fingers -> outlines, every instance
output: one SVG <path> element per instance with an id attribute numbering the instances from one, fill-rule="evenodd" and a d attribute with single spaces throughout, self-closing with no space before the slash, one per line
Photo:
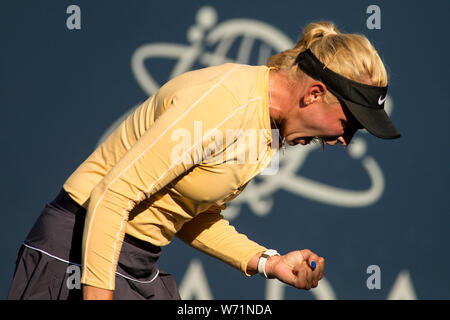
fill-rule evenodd
<path id="1" fill-rule="evenodd" d="M 305 260 L 298 264 L 293 268 L 292 273 L 292 274 L 294 278 L 292 283 L 296 288 L 300 289 L 304 289 L 308 290 L 311 289 L 315 281 L 318 281 L 314 271 L 308 264 L 309 263 Z"/>
<path id="2" fill-rule="evenodd" d="M 318 257 L 316 265 L 316 267 L 313 271 L 314 277 L 312 283 L 312 288 L 316 288 L 317 287 L 319 282 L 323 277 L 325 260 L 321 257 Z"/>
<path id="3" fill-rule="evenodd" d="M 309 265 L 308 266 L 306 269 L 306 284 L 305 288 L 306 290 L 310 290 L 312 287 L 314 282 L 317 281 L 315 275 L 314 271 L 311 269 Z"/>
<path id="4" fill-rule="evenodd" d="M 318 280 L 321 280 L 323 277 L 324 272 L 325 260 L 323 257 L 319 257 L 318 263 L 317 266 L 317 271 L 319 274 Z"/>
<path id="5" fill-rule="evenodd" d="M 311 252 L 311 254 L 309 256 L 308 261 L 308 265 L 311 266 L 312 269 L 316 269 L 317 267 L 318 262 L 319 260 L 319 256 Z"/>
<path id="6" fill-rule="evenodd" d="M 278 262 L 273 269 L 274 270 L 273 275 L 279 280 L 300 289 L 304 289 L 308 290 L 317 287 L 320 281 L 323 277 L 325 260 L 321 257 L 306 249 L 307 250 L 294 251 L 282 256 L 277 260 Z"/>
<path id="7" fill-rule="evenodd" d="M 308 249 L 303 249 L 305 250 L 300 250 L 299 252 L 303 258 L 303 260 L 308 261 L 313 253 Z"/>
<path id="8" fill-rule="evenodd" d="M 297 280 L 301 280 L 298 278 L 303 278 L 304 281 L 300 281 L 300 286 L 307 290 L 317 287 L 319 282 L 323 277 L 325 260 L 321 257 L 307 249 L 299 251 L 304 259 L 302 265 L 297 265 L 294 272 L 297 272 Z M 299 270 L 304 269 L 304 273 Z"/>
<path id="9" fill-rule="evenodd" d="M 320 258 L 317 254 L 315 254 L 308 249 L 303 249 L 305 250 L 301 250 L 300 252 L 303 257 L 303 259 L 307 261 L 309 266 L 313 269 L 316 269 L 317 266 Z"/>

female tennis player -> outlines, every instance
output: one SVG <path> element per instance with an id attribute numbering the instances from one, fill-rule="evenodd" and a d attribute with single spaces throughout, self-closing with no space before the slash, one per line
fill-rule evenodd
<path id="1" fill-rule="evenodd" d="M 146 101 L 117 128 L 73 173 L 65 182 L 59 195 L 45 207 L 19 251 L 9 299 L 180 299 L 174 279 L 156 266 L 162 247 L 169 244 L 175 236 L 197 249 L 221 260 L 249 276 L 258 273 L 267 278 L 274 278 L 300 289 L 309 289 L 317 286 L 324 273 L 324 259 L 309 250 L 298 250 L 281 255 L 275 250 L 254 242 L 238 232 L 221 214 L 226 204 L 239 194 L 251 179 L 268 166 L 277 149 L 278 139 L 290 145 L 305 145 L 315 140 L 330 145 L 340 144 L 347 146 L 358 129 L 364 128 L 372 134 L 383 139 L 392 139 L 400 136 L 384 110 L 387 88 L 386 70 L 376 51 L 368 40 L 362 35 L 340 33 L 332 23 L 318 22 L 307 26 L 295 47 L 271 57 L 266 66 L 252 66 L 229 63 L 186 73 L 171 80 Z M 70 265 L 81 266 L 83 292 L 68 287 L 68 269 Z M 279 130 L 279 137 L 275 134 L 272 129 Z"/>

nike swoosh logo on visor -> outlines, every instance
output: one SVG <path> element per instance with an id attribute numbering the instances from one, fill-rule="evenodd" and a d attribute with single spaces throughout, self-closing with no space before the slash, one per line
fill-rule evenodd
<path id="1" fill-rule="evenodd" d="M 387 94 L 382 100 L 382 96 L 379 97 L 378 102 L 379 105 L 382 105 L 385 101 L 387 97 Z"/>

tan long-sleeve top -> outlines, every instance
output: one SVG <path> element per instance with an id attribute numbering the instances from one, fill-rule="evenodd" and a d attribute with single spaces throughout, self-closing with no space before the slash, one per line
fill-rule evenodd
<path id="1" fill-rule="evenodd" d="M 113 290 L 117 262 L 125 233 L 158 246 L 167 245 L 175 235 L 192 246 L 225 262 L 246 273 L 247 264 L 251 257 L 266 249 L 236 231 L 220 213 L 228 202 L 238 195 L 249 181 L 267 167 L 276 151 L 271 145 L 271 126 L 267 99 L 269 68 L 262 66 L 249 66 L 230 63 L 186 73 L 171 80 L 132 113 L 77 169 L 68 179 L 63 187 L 73 199 L 87 209 L 87 213 L 83 239 L 83 265 L 82 284 Z"/>

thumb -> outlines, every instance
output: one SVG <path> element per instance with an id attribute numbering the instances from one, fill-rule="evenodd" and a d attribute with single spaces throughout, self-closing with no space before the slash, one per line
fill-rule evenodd
<path id="1" fill-rule="evenodd" d="M 316 256 L 314 253 L 307 249 L 300 251 L 301 255 L 302 256 L 304 261 L 313 269 L 315 269 L 317 265 Z"/>

